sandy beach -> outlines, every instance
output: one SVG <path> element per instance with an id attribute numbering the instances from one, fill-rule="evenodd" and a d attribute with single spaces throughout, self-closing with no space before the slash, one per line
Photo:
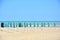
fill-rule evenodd
<path id="1" fill-rule="evenodd" d="M 0 28 L 0 40 L 60 40 L 60 27 L 53 27 L 47 28 L 49 27 L 45 28 Z"/>

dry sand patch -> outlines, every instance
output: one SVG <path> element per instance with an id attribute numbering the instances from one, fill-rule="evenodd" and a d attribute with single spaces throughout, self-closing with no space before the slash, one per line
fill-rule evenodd
<path id="1" fill-rule="evenodd" d="M 0 28 L 0 40 L 60 40 L 60 28 Z"/>

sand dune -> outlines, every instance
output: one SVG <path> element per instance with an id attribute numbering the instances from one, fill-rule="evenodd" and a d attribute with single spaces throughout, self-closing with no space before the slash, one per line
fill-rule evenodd
<path id="1" fill-rule="evenodd" d="M 59 27 L 55 28 L 57 27 L 53 28 L 47 28 L 49 27 L 45 28 L 0 28 L 0 40 L 60 40 L 60 28 Z"/>

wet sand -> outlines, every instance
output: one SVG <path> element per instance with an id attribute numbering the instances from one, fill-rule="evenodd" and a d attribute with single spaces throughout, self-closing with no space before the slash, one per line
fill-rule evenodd
<path id="1" fill-rule="evenodd" d="M 54 27 L 48 28 L 49 27 L 45 28 L 0 28 L 0 40 L 60 40 L 60 27 L 58 27 L 52 28 Z"/>

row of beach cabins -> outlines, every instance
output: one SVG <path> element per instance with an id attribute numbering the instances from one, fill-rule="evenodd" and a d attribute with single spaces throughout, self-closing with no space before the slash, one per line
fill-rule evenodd
<path id="1" fill-rule="evenodd" d="M 23 27 L 60 27 L 60 22 L 58 21 L 55 22 L 51 21 L 52 22 L 46 21 L 48 22 L 44 21 L 45 22 L 41 21 L 34 21 L 36 22 L 31 21 L 30 23 L 30 21 L 26 22 L 28 21 L 24 22 L 11 22 L 13 21 L 9 22 L 5 21 L 7 22 L 0 22 L 0 29 L 1 27 L 4 28 L 6 27 L 7 28 L 11 27 L 10 28 Z"/>

